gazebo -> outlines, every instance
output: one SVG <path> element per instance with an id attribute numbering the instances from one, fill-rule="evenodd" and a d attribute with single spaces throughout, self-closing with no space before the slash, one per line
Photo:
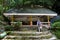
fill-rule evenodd
<path id="1" fill-rule="evenodd" d="M 34 9 L 30 8 L 22 9 L 23 8 L 19 9 L 18 9 L 12 8 L 14 9 L 11 9 L 4 13 L 4 15 L 10 19 L 11 20 L 11 24 L 12 24 L 19 20 L 22 22 L 22 26 L 37 26 L 37 19 L 39 15 L 39 18 L 42 23 L 43 25 L 44 23 L 44 27 L 46 24 L 49 29 L 50 25 L 51 21 L 50 23 L 51 18 L 55 17 L 53 16 L 58 16 L 56 15 L 58 14 L 53 11 L 49 9 L 45 8 L 34 8 L 36 9 L 32 8 Z"/>

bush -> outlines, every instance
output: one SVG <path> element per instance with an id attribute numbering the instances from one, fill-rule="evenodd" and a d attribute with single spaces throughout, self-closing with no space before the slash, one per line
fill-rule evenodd
<path id="1" fill-rule="evenodd" d="M 8 25 L 6 26 L 5 27 L 5 31 L 13 31 L 14 28 L 12 26 Z"/>
<path id="2" fill-rule="evenodd" d="M 14 24 L 14 30 L 20 30 L 20 26 L 23 24 L 19 21 L 18 22 Z"/>
<path id="3" fill-rule="evenodd" d="M 51 30 L 53 34 L 55 34 L 58 39 L 60 39 L 60 22 L 56 22 L 52 24 L 52 30 Z"/>
<path id="4" fill-rule="evenodd" d="M 56 22 L 52 24 L 52 28 L 60 28 L 60 22 Z"/>
<path id="5" fill-rule="evenodd" d="M 53 34 L 55 34 L 55 35 L 59 40 L 60 38 L 60 30 L 56 30 L 55 33 L 53 30 Z"/>
<path id="6" fill-rule="evenodd" d="M 53 22 L 60 22 L 60 19 L 57 19 Z"/>
<path id="7" fill-rule="evenodd" d="M 55 17 L 51 19 L 51 23 L 60 22 L 60 16 L 55 16 Z"/>
<path id="8" fill-rule="evenodd" d="M 20 27 L 22 24 L 22 22 L 18 21 L 15 23 L 14 22 L 14 26 Z"/>
<path id="9" fill-rule="evenodd" d="M 1 14 L 3 10 L 3 6 L 1 4 L 0 6 L 0 14 Z"/>
<path id="10" fill-rule="evenodd" d="M 8 30 L 7 35 L 10 35 L 11 33 L 11 31 L 9 31 Z"/>

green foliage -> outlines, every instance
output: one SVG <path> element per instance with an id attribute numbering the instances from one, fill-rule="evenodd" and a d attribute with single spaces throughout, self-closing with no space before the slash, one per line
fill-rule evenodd
<path id="1" fill-rule="evenodd" d="M 45 0 L 45 2 L 49 5 L 47 6 L 52 6 L 54 2 L 55 1 L 49 0 Z"/>
<path id="2" fill-rule="evenodd" d="M 14 0 L 16 3 L 16 5 L 23 5 L 23 0 Z"/>
<path id="3" fill-rule="evenodd" d="M 29 4 L 31 4 L 31 1 L 26 1 L 25 0 L 24 5 Z"/>
<path id="4" fill-rule="evenodd" d="M 56 31 L 55 34 L 58 39 L 60 39 L 60 31 Z"/>
<path id="5" fill-rule="evenodd" d="M 11 33 L 11 31 L 9 31 L 8 30 L 7 35 L 10 35 Z"/>
<path id="6" fill-rule="evenodd" d="M 5 4 L 7 5 L 4 5 L 8 8 L 9 6 L 10 8 L 15 6 L 15 1 L 13 0 L 9 0 L 5 1 L 6 3 Z"/>
<path id="7" fill-rule="evenodd" d="M 52 30 L 51 30 L 53 34 L 55 34 L 58 39 L 60 39 L 60 18 L 58 16 L 54 21 L 54 23 L 52 23 Z"/>
<path id="8" fill-rule="evenodd" d="M 56 22 L 52 24 L 53 29 L 55 27 L 56 29 L 56 27 L 60 28 L 60 22 Z"/>
<path id="9" fill-rule="evenodd" d="M 0 4 L 4 3 L 3 2 L 3 0 L 0 0 Z"/>
<path id="10" fill-rule="evenodd" d="M 6 26 L 5 27 L 5 31 L 13 31 L 14 28 L 12 26 L 8 25 Z"/>
<path id="11" fill-rule="evenodd" d="M 0 11 L 2 11 L 3 10 L 3 6 L 1 4 L 0 6 Z"/>
<path id="12" fill-rule="evenodd" d="M 4 20 L 3 19 L 2 15 L 0 15 L 0 21 Z"/>
<path id="13" fill-rule="evenodd" d="M 10 1 L 10 6 L 13 7 L 15 6 L 15 1 L 13 0 Z"/>
<path id="14" fill-rule="evenodd" d="M 0 16 L 2 14 L 3 10 L 3 6 L 1 4 L 0 6 Z"/>
<path id="15" fill-rule="evenodd" d="M 35 0 L 14 0 L 16 4 L 17 5 L 21 5 L 19 6 L 23 5 L 30 4 L 28 5 L 35 4 L 36 5 L 37 4 L 41 5 L 42 4 L 44 6 L 46 2 L 47 6 L 52 6 L 54 2 L 55 1 L 47 0 L 37 0 L 39 1 Z"/>
<path id="16" fill-rule="evenodd" d="M 16 27 L 20 27 L 21 26 L 21 22 L 19 21 L 16 23 L 15 24 Z"/>
<path id="17" fill-rule="evenodd" d="M 53 34 L 55 34 L 58 39 L 60 39 L 60 22 L 56 22 L 52 24 L 52 28 L 53 28 L 55 29 L 51 30 Z"/>
<path id="18" fill-rule="evenodd" d="M 54 24 L 56 22 L 60 22 L 60 19 L 56 19 L 55 21 L 54 19 Z"/>
<path id="19" fill-rule="evenodd" d="M 15 23 L 14 24 L 14 30 L 20 30 L 21 22 L 19 21 Z"/>
<path id="20" fill-rule="evenodd" d="M 55 30 L 57 31 L 52 31 L 52 33 L 58 38 L 56 39 L 60 39 L 60 30 Z"/>
<path id="21" fill-rule="evenodd" d="M 4 2 L 1 0 L 2 1 L 1 3 L 3 2 L 4 5 L 4 10 L 7 10 L 11 8 L 17 7 L 17 8 L 23 7 L 24 5 L 29 6 L 33 4 L 33 5 L 41 5 L 46 7 L 46 6 L 52 6 L 55 3 L 55 0 L 38 0 L 38 1 L 37 0 L 4 0 L 5 2 Z M 45 5 L 47 5 L 45 6 Z"/>
<path id="22" fill-rule="evenodd" d="M 52 21 L 51 25 L 52 27 L 57 26 L 59 26 L 60 22 L 60 16 L 58 16 L 54 18 L 50 21 Z"/>

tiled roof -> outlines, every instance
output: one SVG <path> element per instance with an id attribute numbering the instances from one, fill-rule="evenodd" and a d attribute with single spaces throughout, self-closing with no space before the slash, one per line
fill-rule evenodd
<path id="1" fill-rule="evenodd" d="M 51 14 L 55 14 L 55 12 L 45 8 L 37 8 L 35 9 L 27 8 L 23 10 L 21 9 L 17 10 L 19 9 L 11 9 L 6 12 L 7 13 L 42 13 Z"/>

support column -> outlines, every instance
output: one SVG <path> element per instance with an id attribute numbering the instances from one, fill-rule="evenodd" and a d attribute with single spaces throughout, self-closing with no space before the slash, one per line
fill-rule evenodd
<path id="1" fill-rule="evenodd" d="M 32 16 L 30 16 L 30 26 L 32 26 Z"/>
<path id="2" fill-rule="evenodd" d="M 49 28 L 50 26 L 50 20 L 49 22 L 50 18 L 51 17 L 47 16 L 48 24 Z"/>
<path id="3" fill-rule="evenodd" d="M 43 17 L 42 19 L 41 17 L 43 23 L 44 20 Z"/>
<path id="4" fill-rule="evenodd" d="M 14 22 L 14 16 L 12 14 L 11 18 L 11 22 Z M 13 23 L 10 24 L 13 25 Z"/>

